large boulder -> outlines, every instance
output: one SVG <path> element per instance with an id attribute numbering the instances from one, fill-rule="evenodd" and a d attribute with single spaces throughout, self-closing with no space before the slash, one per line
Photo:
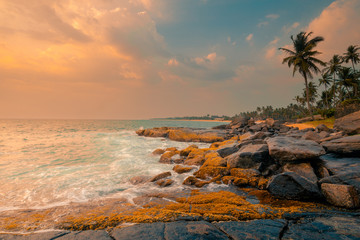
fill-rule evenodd
<path id="1" fill-rule="evenodd" d="M 356 134 L 360 134 L 360 111 L 359 111 L 352 113 L 343 117 L 336 119 L 334 124 L 334 128 L 338 130 L 344 131 L 347 134 L 351 134 L 349 135 Z"/>
<path id="2" fill-rule="evenodd" d="M 314 159 L 326 153 L 324 149 L 320 144 L 310 140 L 304 140 L 283 136 L 277 136 L 279 137 L 270 138 L 266 140 L 269 150 L 270 156 L 274 159 L 281 163 L 291 162 L 291 161 L 307 159 Z"/>
<path id="3" fill-rule="evenodd" d="M 327 152 L 332 153 L 340 154 L 341 155 L 352 156 L 356 157 L 360 156 L 360 135 L 353 135 L 355 136 L 351 136 L 335 139 L 330 141 L 322 142 L 321 145 L 325 148 Z"/>
<path id="4" fill-rule="evenodd" d="M 350 185 L 354 187 L 357 191 L 359 194 L 360 192 L 360 172 L 351 172 L 349 173 L 344 173 L 327 177 L 320 180 L 319 183 L 321 184 L 326 183 L 337 184 L 341 184 Z"/>
<path id="5" fill-rule="evenodd" d="M 247 124 L 249 120 L 249 118 L 248 117 L 244 117 L 240 116 L 236 118 L 229 124 L 230 128 L 234 129 L 235 128 L 241 128 L 247 125 Z"/>
<path id="6" fill-rule="evenodd" d="M 223 158 L 228 156 L 238 151 L 239 149 L 238 144 L 234 144 L 230 146 L 229 145 L 225 145 L 225 146 L 218 149 L 217 151 L 220 156 L 223 157 Z"/>
<path id="7" fill-rule="evenodd" d="M 360 206 L 360 202 L 359 195 L 354 187 L 350 185 L 336 184 L 325 183 L 321 184 L 321 190 L 327 201 L 333 205 L 340 207 L 351 208 L 357 208 Z"/>
<path id="8" fill-rule="evenodd" d="M 272 177 L 269 182 L 267 188 L 270 193 L 275 196 L 287 199 L 300 200 L 312 200 L 317 199 L 322 197 L 321 193 L 316 183 L 312 182 L 301 176 L 293 172 L 285 172 Z"/>
<path id="9" fill-rule="evenodd" d="M 242 147 L 241 147 L 239 151 L 233 154 L 226 157 L 227 162 L 227 166 L 230 168 L 258 168 L 261 163 L 269 161 L 269 157 L 268 148 L 267 144 L 249 144 Z"/>
<path id="10" fill-rule="evenodd" d="M 294 172 L 312 182 L 316 183 L 318 180 L 313 168 L 309 162 L 303 162 L 301 163 L 288 163 L 283 166 L 283 171 L 286 172 Z"/>

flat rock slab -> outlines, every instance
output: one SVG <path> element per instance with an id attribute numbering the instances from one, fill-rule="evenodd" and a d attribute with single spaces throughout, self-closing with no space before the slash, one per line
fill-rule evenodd
<path id="1" fill-rule="evenodd" d="M 157 223 L 151 223 L 139 224 L 127 227 L 116 229 L 113 230 L 111 234 L 114 239 L 119 240 L 135 239 L 148 240 L 152 239 L 155 240 L 164 240 L 164 237 L 165 223 L 159 222 L 155 222 Z"/>
<path id="2" fill-rule="evenodd" d="M 270 138 L 266 140 L 269 150 L 270 156 L 281 163 L 290 162 L 297 160 L 309 159 L 313 159 L 325 154 L 324 148 L 319 144 L 313 141 L 309 140 L 305 140 L 282 136 L 277 136 L 279 137 Z"/>
<path id="3" fill-rule="evenodd" d="M 112 239 L 108 233 L 104 230 L 100 230 L 96 231 L 92 230 L 87 230 L 89 231 L 78 231 L 74 232 L 66 231 L 57 231 L 43 232 L 37 233 L 16 235 L 10 234 L 0 234 L 0 240 L 55 240 L 53 239 L 62 240 L 112 240 Z"/>
<path id="4" fill-rule="evenodd" d="M 113 238 L 117 240 L 130 240 L 134 239 L 149 240 L 190 240 L 194 239 L 205 240 L 216 240 L 229 239 L 224 233 L 219 230 L 213 225 L 207 222 L 203 221 L 178 221 L 180 222 L 161 223 L 139 224 L 132 226 L 119 229 L 115 229 L 112 233 Z"/>
<path id="5" fill-rule="evenodd" d="M 340 138 L 325 142 L 322 142 L 322 146 L 325 148 L 328 153 L 335 153 L 340 155 L 351 156 L 355 157 L 360 156 L 360 135 L 353 135 L 355 136 L 351 136 Z"/>
<path id="6" fill-rule="evenodd" d="M 331 240 L 360 239 L 360 217 L 342 216 L 335 216 L 327 218 L 325 217 L 315 218 L 315 220 L 311 220 L 305 219 L 300 222 L 294 223 L 290 223 L 287 230 L 281 239 L 284 240 L 296 239 L 311 240 L 317 239 L 318 240 Z"/>
<path id="7" fill-rule="evenodd" d="M 320 158 L 327 169 L 329 169 L 331 173 L 335 175 L 347 173 L 356 172 L 360 172 L 360 157 L 348 158 L 340 158 L 333 154 L 327 154 L 320 157 Z"/>
<path id="8" fill-rule="evenodd" d="M 335 128 L 339 130 L 343 131 L 348 134 L 360 134 L 360 111 L 358 111 L 353 113 L 337 119 L 335 120 L 334 127 Z"/>
<path id="9" fill-rule="evenodd" d="M 213 225 L 209 223 L 204 221 L 192 222 L 182 222 L 171 222 L 165 224 L 165 240 L 191 240 L 195 239 L 200 240 L 228 240 L 227 235 L 222 232 Z"/>
<path id="10" fill-rule="evenodd" d="M 274 239 L 278 240 L 281 232 L 286 225 L 286 221 L 282 220 L 275 220 L 264 219 L 260 220 L 256 220 L 244 222 L 225 222 L 215 223 L 215 225 L 223 231 L 227 233 L 231 238 L 235 240 L 252 239 Z"/>

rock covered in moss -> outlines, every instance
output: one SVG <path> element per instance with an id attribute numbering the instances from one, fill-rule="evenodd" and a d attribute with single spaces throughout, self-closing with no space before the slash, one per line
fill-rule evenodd
<path id="1" fill-rule="evenodd" d="M 194 173 L 194 176 L 201 179 L 206 179 L 210 177 L 211 178 L 215 177 L 219 175 L 224 176 L 229 174 L 229 169 L 225 167 L 201 167 L 198 171 Z"/>
<path id="2" fill-rule="evenodd" d="M 157 149 L 153 151 L 152 154 L 155 155 L 161 155 L 166 152 L 165 151 L 164 149 L 163 149 Z"/>
<path id="3" fill-rule="evenodd" d="M 209 181 L 203 181 L 193 176 L 190 176 L 186 178 L 183 182 L 184 185 L 192 186 L 193 185 L 199 188 L 203 187 L 204 185 L 209 184 Z"/>
<path id="4" fill-rule="evenodd" d="M 172 175 L 171 172 L 165 172 L 161 173 L 153 177 L 148 181 L 150 182 L 154 182 L 164 178 L 170 177 Z"/>
<path id="5" fill-rule="evenodd" d="M 179 174 L 185 173 L 189 172 L 195 168 L 193 167 L 188 167 L 179 165 L 175 165 L 177 166 L 174 166 L 173 171 L 174 171 Z"/>

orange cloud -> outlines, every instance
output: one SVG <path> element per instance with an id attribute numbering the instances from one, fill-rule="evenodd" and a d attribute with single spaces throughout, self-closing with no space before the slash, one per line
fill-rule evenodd
<path id="1" fill-rule="evenodd" d="M 318 45 L 318 50 L 324 53 L 320 57 L 327 61 L 335 54 L 340 54 L 344 53 L 349 45 L 356 45 L 360 44 L 360 31 L 358 31 L 360 19 L 360 1 L 356 0 L 338 0 L 334 2 L 322 12 L 320 16 L 313 20 L 305 30 L 314 32 L 314 36 L 323 36 L 326 40 Z"/>

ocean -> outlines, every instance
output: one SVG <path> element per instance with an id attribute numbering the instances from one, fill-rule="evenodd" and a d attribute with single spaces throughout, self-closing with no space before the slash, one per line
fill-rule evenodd
<path id="1" fill-rule="evenodd" d="M 177 121 L 144 120 L 0 120 L 0 211 L 22 209 L 38 209 L 64 205 L 74 202 L 84 202 L 101 198 L 126 197 L 130 200 L 134 197 L 151 191 L 158 187 L 153 184 L 133 185 L 128 182 L 130 178 L 136 176 L 153 176 L 162 172 L 171 170 L 173 166 L 159 163 L 159 156 L 151 155 L 152 151 L 158 148 L 177 147 L 181 149 L 194 143 L 188 143 L 176 142 L 162 138 L 148 138 L 137 136 L 134 132 L 140 128 L 148 128 L 166 126 L 204 128 L 209 128 L 224 123 L 218 122 Z M 181 183 L 187 174 L 177 176 L 176 181 L 172 188 L 184 188 Z M 200 147 L 205 147 L 210 144 L 196 143 Z"/>

